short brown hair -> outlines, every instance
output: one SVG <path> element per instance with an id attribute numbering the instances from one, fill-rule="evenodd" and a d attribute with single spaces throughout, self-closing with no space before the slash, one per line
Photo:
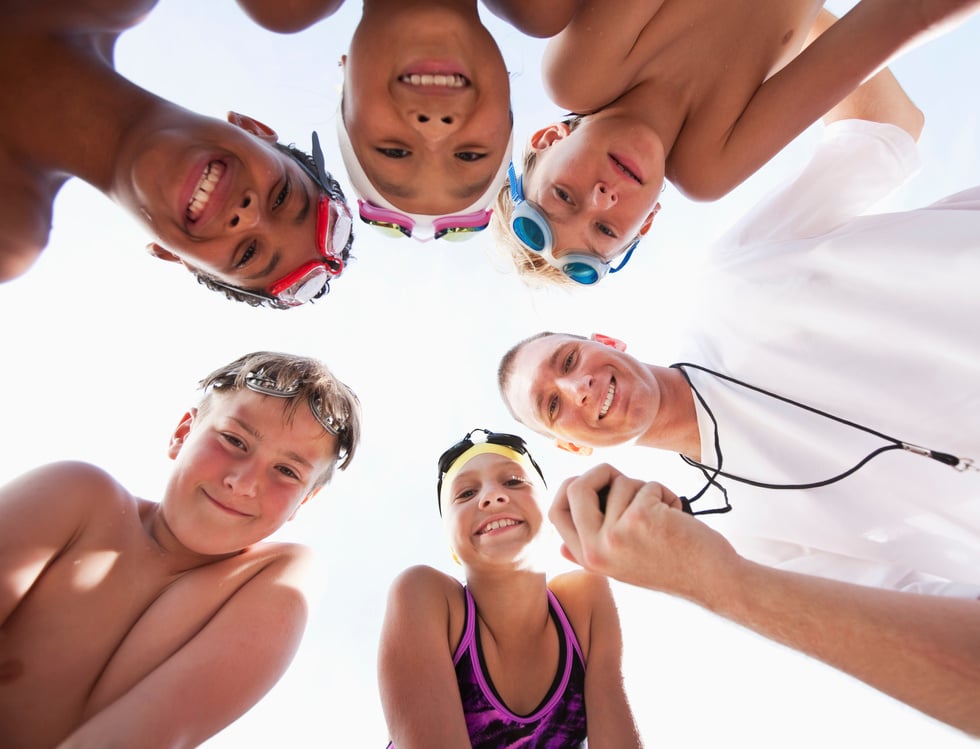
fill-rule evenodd
<path id="1" fill-rule="evenodd" d="M 315 416 L 326 429 L 337 437 L 336 452 L 328 470 L 316 480 L 313 490 L 317 489 L 328 483 L 338 460 L 340 470 L 344 470 L 350 464 L 360 439 L 361 421 L 360 402 L 353 390 L 334 376 L 328 368 L 317 359 L 278 352 L 258 351 L 243 356 L 215 370 L 200 381 L 199 385 L 204 394 L 198 408 L 199 413 L 206 412 L 216 392 L 234 392 L 247 387 L 250 378 L 259 375 L 274 389 L 288 392 L 284 405 L 287 420 L 291 421 L 301 404 L 308 403 L 316 411 Z"/>

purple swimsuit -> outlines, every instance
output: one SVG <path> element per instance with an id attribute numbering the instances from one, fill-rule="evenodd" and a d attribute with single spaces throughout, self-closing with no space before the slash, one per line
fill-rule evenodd
<path id="1" fill-rule="evenodd" d="M 529 749 L 559 749 L 579 747 L 587 738 L 584 690 L 585 672 L 584 660 L 575 634 L 557 598 L 548 590 L 549 609 L 559 637 L 559 666 L 551 687 L 539 706 L 527 715 L 518 715 L 509 709 L 497 693 L 491 681 L 483 659 L 478 628 L 476 624 L 476 607 L 469 590 L 465 589 L 466 608 L 463 635 L 454 655 L 455 669 L 471 744 L 475 748 L 519 747 Z"/>

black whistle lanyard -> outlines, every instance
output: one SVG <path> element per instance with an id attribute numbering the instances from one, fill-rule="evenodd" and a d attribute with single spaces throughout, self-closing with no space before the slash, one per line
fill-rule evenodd
<path id="1" fill-rule="evenodd" d="M 682 374 L 711 420 L 714 428 L 714 445 L 718 466 L 711 468 L 682 454 L 680 456 L 686 463 L 699 469 L 707 480 L 705 486 L 691 498 L 680 497 L 684 511 L 693 515 L 728 513 L 732 508 L 726 488 L 717 480 L 719 476 L 757 487 L 781 490 L 797 490 L 821 487 L 837 482 L 854 473 L 878 455 L 891 450 L 903 450 L 938 461 L 959 471 L 979 470 L 972 459 L 959 457 L 949 453 L 934 450 L 900 440 L 868 427 L 768 391 L 696 364 L 683 362 L 670 365 Z M 869 453 L 851 467 L 838 474 L 819 481 L 796 484 L 774 484 L 751 479 L 721 470 L 723 462 L 717 422 L 713 413 L 698 390 L 693 384 L 684 367 L 696 369 L 742 387 L 877 437 L 888 443 Z M 724 506 L 697 511 L 692 509 L 691 504 L 701 498 L 711 486 L 718 487 L 724 499 Z"/>

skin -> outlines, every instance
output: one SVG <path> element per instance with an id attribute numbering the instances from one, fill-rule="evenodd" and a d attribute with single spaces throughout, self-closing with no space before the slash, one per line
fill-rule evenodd
<path id="1" fill-rule="evenodd" d="M 621 672 L 621 633 L 609 585 L 601 576 L 573 573 L 547 580 L 536 560 L 544 520 L 538 501 L 540 486 L 517 463 L 499 455 L 483 454 L 469 461 L 450 487 L 451 499 L 443 504 L 444 528 L 465 573 L 466 583 L 478 606 L 480 634 L 488 671 L 504 703 L 517 713 L 532 711 L 548 691 L 557 668 L 559 643 L 548 610 L 546 591 L 549 587 L 558 597 L 571 622 L 586 659 L 586 701 L 590 747 L 638 747 L 640 743 L 623 688 Z M 390 590 L 379 650 L 379 684 L 385 716 L 393 743 L 399 749 L 436 746 L 449 748 L 470 746 L 452 658 L 463 632 L 465 605 L 461 582 L 429 567 L 418 566 L 401 573 Z M 490 519 L 509 518 L 518 524 L 487 533 L 480 533 Z"/>
<path id="2" fill-rule="evenodd" d="M 636 439 L 638 444 L 680 451 L 696 459 L 700 454 L 700 440 L 692 393 L 679 371 L 644 363 L 608 344 L 561 334 L 555 334 L 523 344 L 513 360 L 513 373 L 502 395 L 517 419 L 536 431 L 582 446 L 610 446 Z M 611 391 L 612 399 L 607 408 L 606 401 Z"/>
<path id="3" fill-rule="evenodd" d="M 681 596 L 717 614 L 837 668 L 939 720 L 980 738 L 980 718 L 976 709 L 980 688 L 980 601 L 931 596 L 870 588 L 766 567 L 741 558 L 721 535 L 682 511 L 677 496 L 658 483 L 631 479 L 605 463 L 561 484 L 549 515 L 565 542 L 564 555 L 594 572 L 608 575 L 626 583 Z M 604 514 L 599 511 L 597 489 L 610 486 Z"/>
<path id="4" fill-rule="evenodd" d="M 307 410 L 300 409 L 291 424 L 284 419 L 283 402 L 245 390 L 214 397 L 206 413 L 188 412 L 175 429 L 168 451 L 176 466 L 159 503 L 137 498 L 96 467 L 79 463 L 59 463 L 36 469 L 0 490 L 0 719 L 5 748 L 130 746 L 136 735 L 145 747 L 195 747 L 243 714 L 281 677 L 299 645 L 309 608 L 303 591 L 310 555 L 302 546 L 261 541 L 293 516 L 318 477 L 335 459 L 336 444 Z"/>
<path id="5" fill-rule="evenodd" d="M 572 247 L 589 247 L 582 233 L 599 222 L 604 211 L 620 226 L 642 226 L 656 210 L 656 200 L 665 178 L 686 196 L 698 200 L 717 200 L 749 177 L 798 134 L 832 108 L 897 53 L 945 23 L 952 24 L 977 8 L 977 0 L 908 2 L 893 0 L 864 0 L 802 53 L 823 0 L 794 0 L 790 2 L 700 2 L 631 0 L 617 7 L 617 14 L 609 14 L 600 0 L 588 0 L 546 50 L 542 76 L 554 102 L 564 109 L 597 118 L 605 127 L 601 138 L 583 126 L 573 131 L 544 128 L 530 140 L 538 161 L 524 178 L 525 190 L 562 229 L 555 254 L 558 258 Z M 620 177 L 624 165 L 634 176 Z"/>
<path id="6" fill-rule="evenodd" d="M 6 115 L 0 123 L 0 267 L 0 280 L 10 280 L 26 272 L 47 244 L 52 218 L 52 204 L 61 186 L 72 177 L 79 177 L 106 194 L 145 225 L 155 239 L 149 248 L 155 256 L 205 270 L 224 282 L 249 289 L 263 289 L 303 263 L 318 259 L 315 241 L 317 188 L 292 158 L 272 148 L 277 136 L 271 128 L 244 115 L 230 114 L 228 122 L 195 114 L 137 87 L 114 71 L 113 50 L 119 35 L 139 22 L 156 4 L 151 0 L 103 0 L 81 8 L 69 1 L 17 6 L 0 12 L 0 105 Z M 219 162 L 225 169 L 202 216 L 192 221 L 186 211 L 191 196 L 208 163 Z"/>

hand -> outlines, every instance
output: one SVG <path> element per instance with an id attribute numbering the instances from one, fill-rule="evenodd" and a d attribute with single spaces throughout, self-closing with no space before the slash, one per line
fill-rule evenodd
<path id="1" fill-rule="evenodd" d="M 701 601 L 703 597 L 704 586 L 719 578 L 739 558 L 725 538 L 683 511 L 681 500 L 662 484 L 629 478 L 610 465 L 602 464 L 580 476 L 567 479 L 559 488 L 548 516 L 563 538 L 562 554 L 587 569 L 629 583 Z M 606 494 L 605 511 L 600 510 L 600 494 Z"/>

